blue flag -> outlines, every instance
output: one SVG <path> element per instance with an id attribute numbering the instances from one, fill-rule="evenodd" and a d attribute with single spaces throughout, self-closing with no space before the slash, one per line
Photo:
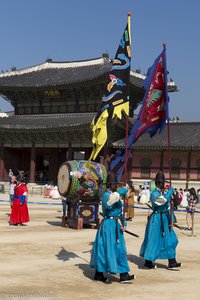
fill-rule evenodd
<path id="1" fill-rule="evenodd" d="M 144 96 L 141 108 L 138 116 L 130 132 L 128 139 L 128 156 L 130 156 L 130 150 L 132 145 L 137 142 L 138 138 L 145 133 L 149 133 L 151 137 L 155 135 L 157 131 L 161 132 L 165 127 L 166 123 L 166 119 L 169 120 L 168 111 L 168 104 L 169 100 L 168 95 L 167 80 L 166 57 L 166 50 L 165 45 L 162 53 L 158 56 L 153 65 L 148 69 L 147 76 L 145 80 L 145 86 L 146 92 Z M 111 171 L 116 171 L 119 180 L 121 178 L 125 165 L 125 150 L 118 150 L 114 156 L 111 160 L 110 167 Z"/>

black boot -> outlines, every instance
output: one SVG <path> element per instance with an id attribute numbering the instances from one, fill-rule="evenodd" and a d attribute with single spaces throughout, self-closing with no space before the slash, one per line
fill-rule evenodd
<path id="1" fill-rule="evenodd" d="M 94 278 L 94 280 L 99 281 L 106 283 L 108 279 L 107 277 L 104 277 L 103 272 L 99 272 L 96 270 Z"/>
<path id="2" fill-rule="evenodd" d="M 152 269 L 156 269 L 157 267 L 158 266 L 151 261 L 147 260 L 145 260 L 145 262 L 144 266 L 147 268 Z"/>
<path id="3" fill-rule="evenodd" d="M 181 263 L 178 263 L 175 258 L 167 260 L 169 261 L 168 268 L 171 269 L 177 268 L 181 267 Z"/>
<path id="4" fill-rule="evenodd" d="M 134 275 L 129 275 L 129 273 L 127 272 L 125 273 L 120 273 L 120 282 L 123 282 L 132 280 L 136 279 L 136 276 Z"/>

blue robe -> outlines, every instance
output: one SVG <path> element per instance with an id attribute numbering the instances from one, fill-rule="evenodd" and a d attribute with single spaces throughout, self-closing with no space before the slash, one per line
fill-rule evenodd
<path id="1" fill-rule="evenodd" d="M 109 272 L 115 274 L 125 273 L 130 271 L 127 260 L 126 249 L 123 232 L 122 232 L 120 223 L 114 219 L 109 219 L 104 218 L 100 225 L 96 235 L 96 237 L 93 248 L 90 266 L 95 269 L 99 272 Z M 110 206 L 107 205 L 111 191 L 106 191 L 102 196 L 102 208 L 104 216 L 117 217 L 122 221 L 122 208 L 123 206 L 120 200 L 116 203 Z M 118 236 L 118 242 L 117 239 L 117 234 Z"/>
<path id="2" fill-rule="evenodd" d="M 176 257 L 176 247 L 178 243 L 178 240 L 174 230 L 169 228 L 170 222 L 170 200 L 173 193 L 173 188 L 169 188 L 169 190 L 162 195 L 168 200 L 165 204 L 159 206 L 154 201 L 161 195 L 161 191 L 156 188 L 152 193 L 150 198 L 152 206 L 153 212 L 150 217 L 146 228 L 144 240 L 141 247 L 140 252 L 140 256 L 144 258 L 145 260 L 154 261 L 157 259 L 171 259 Z M 159 212 L 166 212 L 161 215 Z"/>

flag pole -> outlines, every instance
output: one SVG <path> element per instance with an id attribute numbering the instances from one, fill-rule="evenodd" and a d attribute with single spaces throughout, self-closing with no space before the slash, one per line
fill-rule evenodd
<path id="1" fill-rule="evenodd" d="M 168 94 L 167 77 L 166 59 L 166 45 L 167 44 L 163 43 L 163 47 L 165 51 L 165 84 L 166 94 L 167 108 L 168 106 L 167 113 L 167 128 L 168 146 L 168 156 L 169 174 L 170 186 L 171 188 L 172 174 L 172 170 L 171 153 L 171 140 L 170 127 L 169 110 L 169 99 Z M 173 225 L 172 215 L 173 213 L 173 208 L 172 197 L 170 200 L 170 229 L 172 229 Z"/>
<path id="2" fill-rule="evenodd" d="M 127 183 L 127 168 L 129 155 L 128 148 L 128 117 L 128 113 L 126 116 L 126 129 L 125 146 L 125 163 L 124 180 L 124 185 L 128 184 Z M 125 225 L 125 217 L 126 209 L 128 205 L 127 201 L 127 197 L 125 195 L 124 199 L 123 216 L 122 220 L 123 228 Z M 130 45 L 131 45 L 131 37 L 130 28 L 131 16 L 131 12 L 128 12 L 128 29 Z"/>
<path id="3" fill-rule="evenodd" d="M 172 172 L 171 155 L 171 143 L 170 130 L 170 126 L 169 115 L 168 117 L 167 123 L 168 141 L 168 156 L 169 172 L 170 186 L 171 188 L 171 182 Z M 173 206 L 172 197 L 170 200 L 170 229 L 172 229 L 173 225 L 172 215 L 173 213 Z"/>
<path id="4" fill-rule="evenodd" d="M 129 155 L 128 148 L 128 115 L 126 115 L 126 130 L 125 147 L 125 164 L 124 179 L 124 183 L 126 186 L 127 182 L 127 168 Z M 131 44 L 131 36 L 130 29 L 131 31 L 130 27 L 131 13 L 132 12 L 128 12 L 128 30 L 129 34 L 130 46 Z"/>
<path id="5" fill-rule="evenodd" d="M 128 150 L 128 114 L 126 117 L 126 131 L 125 146 L 125 166 L 124 179 L 124 183 L 126 186 L 127 182 L 127 176 L 128 178 L 127 173 L 127 168 L 129 155 Z"/>

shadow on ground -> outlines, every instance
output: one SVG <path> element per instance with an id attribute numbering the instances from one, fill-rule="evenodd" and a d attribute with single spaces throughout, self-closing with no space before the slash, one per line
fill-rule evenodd
<path id="1" fill-rule="evenodd" d="M 81 264 L 76 264 L 75 266 L 82 270 L 84 276 L 93 281 L 94 281 L 95 270 L 91 268 L 90 269 L 89 263 L 87 264 L 79 263 Z M 119 282 L 119 278 L 118 278 L 111 274 L 104 273 L 104 276 L 108 278 L 109 279 L 108 284 L 111 284 L 113 282 Z"/>
<path id="2" fill-rule="evenodd" d="M 48 224 L 52 226 L 57 226 L 61 227 L 61 222 L 59 221 L 47 221 L 47 225 Z"/>
<path id="3" fill-rule="evenodd" d="M 73 252 L 68 251 L 62 247 L 60 251 L 59 250 L 58 254 L 54 255 L 56 256 L 58 260 L 62 260 L 63 262 L 68 261 L 71 259 L 75 258 L 79 258 L 80 257 Z"/>
<path id="4" fill-rule="evenodd" d="M 128 261 L 129 261 L 133 263 L 138 266 L 138 269 L 143 269 L 148 270 L 148 269 L 144 267 L 144 259 L 138 256 L 130 254 L 127 255 Z M 156 262 L 157 267 L 159 268 L 168 269 L 167 265 L 166 265 L 159 263 Z M 168 262 L 166 259 L 167 263 L 168 265 Z"/>

